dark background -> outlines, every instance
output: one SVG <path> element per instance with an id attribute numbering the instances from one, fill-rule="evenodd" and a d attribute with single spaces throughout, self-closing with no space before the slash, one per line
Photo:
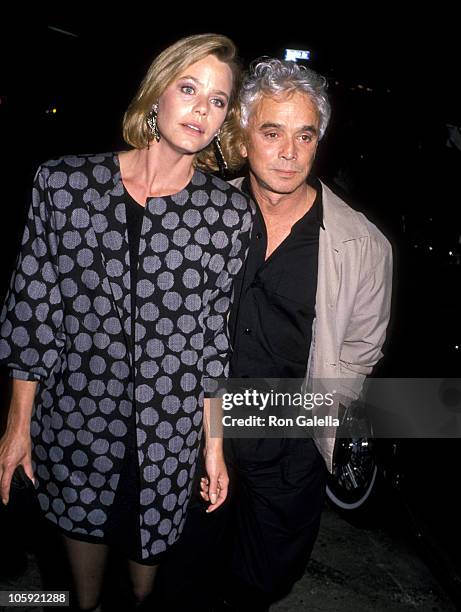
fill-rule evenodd
<path id="1" fill-rule="evenodd" d="M 461 151 L 450 142 L 450 126 L 461 127 L 459 21 L 449 12 L 423 14 L 420 9 L 404 17 L 400 9 L 379 9 L 341 14 L 334 8 L 319 15 L 306 8 L 306 4 L 260 7 L 258 16 L 250 18 L 246 10 L 231 4 L 193 5 L 187 16 L 179 5 L 171 5 L 170 16 L 151 3 L 140 11 L 138 5 L 112 5 L 100 14 L 76 4 L 71 18 L 50 10 L 31 13 L 31 8 L 2 18 L 0 45 L 0 120 L 1 148 L 0 295 L 3 299 L 18 250 L 32 182 L 37 166 L 46 159 L 72 153 L 94 153 L 126 148 L 121 137 L 121 118 L 153 58 L 159 51 L 181 37 L 195 33 L 214 32 L 226 34 L 235 41 L 245 64 L 261 54 L 282 57 L 285 48 L 309 49 L 312 55 L 310 66 L 327 76 L 333 109 L 332 120 L 319 150 L 315 171 L 352 206 L 363 211 L 384 231 L 394 247 L 395 277 L 392 320 L 385 355 L 377 371 L 381 376 L 459 377 L 461 369 L 461 204 L 460 189 Z M 456 467 L 459 461 L 459 440 L 411 441 L 404 451 L 404 487 L 410 504 L 441 541 L 461 573 L 461 563 L 456 543 L 459 539 Z"/>
<path id="2" fill-rule="evenodd" d="M 3 221 L 0 225 L 0 292 L 3 296 L 15 259 L 34 173 L 40 162 L 62 154 L 99 152 L 126 148 L 121 137 L 121 117 L 153 58 L 159 51 L 182 36 L 209 31 L 227 34 L 237 43 L 244 64 L 262 54 L 283 57 L 284 48 L 310 49 L 312 57 L 310 65 L 327 77 L 333 108 L 332 120 L 318 154 L 316 169 L 319 175 L 355 207 L 362 210 L 383 229 L 395 248 L 398 287 L 408 272 L 403 288 L 414 301 L 416 290 L 422 301 L 417 307 L 422 326 L 416 331 L 413 306 L 410 321 L 415 330 L 410 344 L 418 341 L 429 359 L 433 344 L 453 359 L 461 343 L 461 333 L 455 319 L 446 330 L 446 315 L 436 322 L 433 302 L 450 309 L 458 299 L 457 282 L 461 230 L 458 183 L 461 151 L 447 147 L 448 124 L 461 126 L 461 97 L 458 89 L 460 56 L 454 16 L 416 13 L 404 18 L 401 11 L 390 9 L 341 14 L 335 10 L 317 14 L 297 5 L 267 9 L 260 7 L 258 17 L 250 18 L 241 8 L 221 5 L 194 7 L 186 15 L 183 8 L 173 6 L 169 15 L 150 6 L 143 10 L 114 5 L 98 13 L 80 3 L 71 13 L 47 10 L 3 17 L 1 29 L 0 130 L 3 145 L 0 169 Z M 449 375 L 441 370 L 438 356 L 433 372 L 424 362 L 424 375 Z M 397 325 L 404 325 L 406 297 L 403 293 Z M 414 345 L 405 360 L 417 353 Z"/>
<path id="3" fill-rule="evenodd" d="M 352 206 L 362 211 L 383 230 L 394 246 L 395 272 L 393 313 L 386 351 L 377 373 L 390 376 L 458 376 L 461 364 L 461 326 L 458 314 L 461 303 L 461 229 L 460 184 L 461 150 L 450 144 L 449 126 L 461 127 L 460 56 L 456 18 L 449 13 L 416 11 L 406 16 L 386 3 L 386 9 L 314 12 L 298 5 L 260 9 L 256 17 L 233 5 L 194 6 L 187 10 L 175 5 L 166 13 L 150 6 L 140 11 L 137 6 L 100 9 L 80 3 L 66 12 L 47 9 L 15 10 L 0 23 L 0 132 L 2 139 L 0 167 L 2 217 L 0 224 L 0 300 L 5 294 L 17 254 L 30 195 L 31 183 L 38 165 L 49 158 L 75 153 L 94 153 L 127 148 L 120 135 L 123 114 L 153 58 L 167 45 L 192 33 L 217 32 L 230 36 L 236 43 L 244 64 L 261 55 L 283 56 L 286 47 L 311 50 L 310 66 L 327 76 L 333 110 L 331 122 L 318 151 L 315 172 Z"/>

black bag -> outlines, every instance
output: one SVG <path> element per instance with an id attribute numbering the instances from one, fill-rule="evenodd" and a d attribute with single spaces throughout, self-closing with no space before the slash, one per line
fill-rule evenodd
<path id="1" fill-rule="evenodd" d="M 26 488 L 30 488 L 35 489 L 33 482 L 26 474 L 22 465 L 19 465 L 15 470 L 12 477 L 11 486 L 16 490 L 21 490 Z"/>
<path id="2" fill-rule="evenodd" d="M 7 507 L 12 510 L 16 510 L 20 508 L 22 510 L 36 505 L 37 501 L 34 483 L 26 474 L 22 465 L 19 465 L 14 471 L 11 482 L 9 500 Z"/>
<path id="3" fill-rule="evenodd" d="M 26 475 L 22 466 L 18 466 L 15 470 L 12 477 L 8 502 L 6 506 L 0 503 L 0 539 L 3 553 L 0 557 L 0 577 L 10 579 L 20 576 L 25 571 L 27 564 L 27 550 L 34 534 L 37 530 L 35 526 L 35 516 L 37 515 L 38 501 L 33 481 Z"/>

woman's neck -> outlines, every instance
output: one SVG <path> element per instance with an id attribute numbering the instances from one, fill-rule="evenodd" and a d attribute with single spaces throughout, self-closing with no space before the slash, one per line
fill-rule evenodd
<path id="1" fill-rule="evenodd" d="M 162 141 L 150 143 L 149 148 L 137 149 L 120 153 L 119 158 L 122 181 L 132 196 L 140 203 L 144 204 L 147 198 L 170 195 L 181 191 L 190 181 L 194 171 L 193 164 L 195 156 L 181 154 L 166 146 L 162 146 Z"/>

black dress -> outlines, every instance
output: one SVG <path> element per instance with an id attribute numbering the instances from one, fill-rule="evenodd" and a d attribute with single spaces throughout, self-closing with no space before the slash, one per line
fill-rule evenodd
<path id="1" fill-rule="evenodd" d="M 108 518 L 107 539 L 108 543 L 119 549 L 128 558 L 143 564 L 156 564 L 164 553 L 152 556 L 147 559 L 142 559 L 139 554 L 140 547 L 139 528 L 139 501 L 140 493 L 139 470 L 136 447 L 136 410 L 133 409 L 127 434 L 127 442 L 125 459 L 113 505 Z M 131 292 L 131 348 L 134 364 L 134 329 L 136 306 L 136 291 L 137 271 L 139 256 L 139 244 L 144 213 L 144 207 L 137 202 L 126 192 L 126 214 L 130 260 Z M 134 384 L 135 373 L 132 367 L 132 379 Z"/>
<path id="2" fill-rule="evenodd" d="M 104 542 L 117 549 L 128 558 L 142 564 L 149 565 L 157 564 L 164 553 L 159 554 L 143 560 L 139 554 L 140 545 L 139 538 L 139 497 L 140 493 L 139 474 L 139 468 L 136 453 L 136 433 L 135 410 L 133 410 L 126 436 L 126 452 L 118 486 L 115 497 L 108 516 L 107 530 Z M 144 207 L 137 203 L 127 192 L 126 203 L 126 217 L 130 257 L 131 297 L 132 331 L 131 335 L 133 359 L 134 364 L 134 314 L 136 310 L 136 290 L 139 244 L 144 213 Z M 65 534 L 70 538 L 93 543 L 101 543 L 101 539 L 81 534 Z M 132 378 L 134 383 L 134 369 L 132 369 Z"/>

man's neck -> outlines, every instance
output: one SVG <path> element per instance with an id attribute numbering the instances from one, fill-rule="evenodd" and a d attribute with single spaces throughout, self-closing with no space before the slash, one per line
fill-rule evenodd
<path id="1" fill-rule="evenodd" d="M 252 193 L 261 211 L 267 226 L 281 222 L 285 225 L 289 220 L 292 225 L 304 215 L 312 206 L 315 200 L 316 194 L 316 190 L 306 182 L 301 185 L 297 190 L 291 193 L 284 194 L 276 193 L 272 191 L 258 182 L 254 175 L 250 174 L 250 182 Z"/>

